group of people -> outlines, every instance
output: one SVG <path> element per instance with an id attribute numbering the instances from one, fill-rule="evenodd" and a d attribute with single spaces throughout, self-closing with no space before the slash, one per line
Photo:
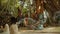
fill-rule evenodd
<path id="1" fill-rule="evenodd" d="M 18 27 L 17 23 L 16 25 L 17 19 L 15 17 L 11 17 L 10 19 L 10 23 L 7 23 L 3 22 L 3 19 L 0 15 L 0 33 L 7 34 L 19 34 Z"/>
<path id="2" fill-rule="evenodd" d="M 4 28 L 0 30 L 0 34 L 20 34 L 19 30 L 18 32 L 18 28 L 17 24 L 12 24 L 9 28 L 9 25 L 7 24 L 5 24 L 5 28 Z M 2 31 L 2 32 L 1 33 L 1 31 Z"/>

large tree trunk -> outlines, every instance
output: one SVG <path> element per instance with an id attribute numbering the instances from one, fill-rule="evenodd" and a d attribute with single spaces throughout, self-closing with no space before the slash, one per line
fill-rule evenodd
<path id="1" fill-rule="evenodd" d="M 49 13 L 49 18 L 50 24 L 55 26 L 55 22 L 53 18 L 55 13 L 56 12 L 60 10 L 60 1 L 58 0 L 46 0 L 46 3 L 43 4 L 45 4 L 44 7 Z"/>

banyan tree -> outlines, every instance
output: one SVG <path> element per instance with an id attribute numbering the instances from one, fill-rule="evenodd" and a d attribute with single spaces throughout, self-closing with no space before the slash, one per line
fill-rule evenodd
<path id="1" fill-rule="evenodd" d="M 3 12 L 10 14 L 15 17 L 17 16 L 18 12 L 17 8 L 19 5 L 18 1 L 20 0 L 0 0 L 0 15 L 3 14 L 5 13 Z"/>
<path id="2" fill-rule="evenodd" d="M 0 0 L 0 17 L 4 18 L 2 19 L 2 23 L 3 21 L 2 25 L 6 23 L 10 24 L 8 23 L 10 23 L 10 19 L 11 17 L 15 17 L 15 19 L 18 15 L 18 9 L 17 8 L 20 4 L 17 2 L 20 0 Z"/>
<path id="3" fill-rule="evenodd" d="M 44 0 L 44 8 L 48 11 L 50 16 L 49 17 L 50 24 L 51 24 L 54 25 L 52 24 L 56 25 L 57 23 L 57 26 L 60 22 L 59 23 L 60 19 L 60 0 Z"/>
<path id="4" fill-rule="evenodd" d="M 19 18 L 22 16 L 23 18 L 22 19 L 24 19 L 27 16 L 29 21 L 30 21 L 30 23 L 28 22 L 31 26 L 33 25 L 33 27 L 37 26 L 39 28 L 41 25 L 42 24 L 42 27 L 43 27 L 44 23 L 46 24 L 46 23 L 50 25 L 53 25 L 54 24 L 54 26 L 58 23 L 60 23 L 60 0 L 0 0 L 0 16 L 2 16 L 3 18 L 5 18 L 4 20 L 7 19 L 7 15 L 9 17 L 13 16 L 13 17 L 16 17 L 17 18 L 17 16 L 19 16 Z M 50 15 L 47 18 L 45 14 L 47 14 L 47 13 Z M 32 24 L 32 23 L 34 21 L 35 23 Z M 37 20 L 39 23 L 37 23 Z M 30 20 L 32 20 L 30 21 Z M 26 23 L 28 25 L 27 23 Z M 7 21 L 7 20 L 6 20 Z M 31 22 L 32 21 L 32 22 Z M 36 22 L 35 22 L 36 21 Z M 32 25 L 31 24 L 32 24 Z"/>

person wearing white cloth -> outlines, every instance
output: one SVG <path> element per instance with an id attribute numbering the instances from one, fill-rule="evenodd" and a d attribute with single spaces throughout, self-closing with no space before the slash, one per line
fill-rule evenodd
<path id="1" fill-rule="evenodd" d="M 19 34 L 17 24 L 12 24 L 10 28 L 10 34 Z"/>
<path id="2" fill-rule="evenodd" d="M 1 33 L 0 34 L 19 34 L 18 29 L 18 27 L 16 23 L 16 20 L 13 16 L 11 19 L 11 23 L 10 28 L 8 24 L 3 25 L 5 26 L 3 29 L 1 28 L 3 32 Z"/>
<path id="3" fill-rule="evenodd" d="M 10 34 L 19 34 L 18 29 L 18 27 L 16 23 L 17 23 L 17 19 L 15 17 L 11 17 L 11 23 L 10 30 Z"/>
<path id="4" fill-rule="evenodd" d="M 10 25 L 6 24 L 4 29 L 2 33 L 0 33 L 1 34 L 20 34 L 18 31 L 18 29 L 17 24 L 12 24 L 9 30 L 9 26 Z"/>
<path id="5" fill-rule="evenodd" d="M 9 27 L 9 25 L 7 24 L 5 24 L 5 28 L 3 28 L 3 32 L 1 33 L 0 34 L 10 34 Z"/>

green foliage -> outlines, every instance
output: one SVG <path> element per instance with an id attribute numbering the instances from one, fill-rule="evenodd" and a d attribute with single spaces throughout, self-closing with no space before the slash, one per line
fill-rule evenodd
<path id="1" fill-rule="evenodd" d="M 18 3 L 19 0 L 0 0 L 1 3 L 0 4 L 2 5 L 0 6 L 2 8 L 2 11 L 0 13 L 2 12 L 3 15 L 3 12 L 7 12 L 7 9 L 10 14 L 11 12 L 13 13 L 12 16 L 17 17 L 18 14 L 18 10 L 17 7 L 20 5 Z M 6 11 L 4 11 L 4 8 Z M 3 7 L 3 8 L 2 7 Z"/>

